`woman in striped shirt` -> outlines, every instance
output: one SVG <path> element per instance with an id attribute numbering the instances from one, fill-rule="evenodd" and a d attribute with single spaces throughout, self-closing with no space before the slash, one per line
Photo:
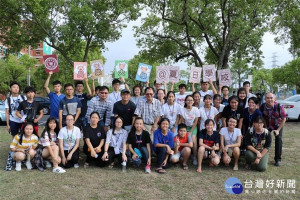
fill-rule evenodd
<path id="1" fill-rule="evenodd" d="M 10 146 L 10 148 L 12 152 L 12 157 L 16 162 L 16 171 L 21 171 L 21 162 L 26 159 L 26 165 L 28 170 L 32 169 L 31 159 L 33 158 L 36 152 L 35 151 L 36 146 L 37 148 L 38 141 L 38 137 L 36 134 L 32 123 L 25 123 L 22 131 L 14 137 L 12 142 Z"/>

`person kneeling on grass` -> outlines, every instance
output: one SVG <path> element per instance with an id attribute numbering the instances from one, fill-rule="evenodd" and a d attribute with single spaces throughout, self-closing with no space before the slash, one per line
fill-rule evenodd
<path id="1" fill-rule="evenodd" d="M 57 136 L 59 131 L 59 127 L 58 123 L 55 118 L 51 117 L 47 119 L 46 125 L 44 131 L 42 132 L 41 137 L 39 143 L 42 147 L 42 157 L 45 159 L 46 167 L 51 168 L 51 163 L 48 161 L 51 160 L 53 164 L 53 172 L 56 173 L 65 173 L 66 171 L 62 168 L 57 165 L 61 163 L 61 159 L 59 156 L 59 152 L 58 141 Z"/>
<path id="2" fill-rule="evenodd" d="M 100 120 L 100 116 L 98 112 L 92 112 L 90 115 L 90 124 L 84 127 L 83 131 L 84 139 L 84 143 L 83 150 L 87 157 L 84 165 L 84 169 L 88 167 L 91 161 L 94 161 L 98 167 L 104 167 L 105 163 L 102 159 L 104 143 L 105 141 L 106 135 L 103 127 L 99 125 L 98 124 Z"/>
<path id="3" fill-rule="evenodd" d="M 10 146 L 10 148 L 12 152 L 12 157 L 16 162 L 16 171 L 21 171 L 21 162 L 25 160 L 26 160 L 26 165 L 28 170 L 31 170 L 32 168 L 31 160 L 35 155 L 36 154 L 35 150 L 37 146 L 38 142 L 38 137 L 35 132 L 34 127 L 32 123 L 25 123 L 23 128 L 20 133 L 20 134 L 15 135 L 12 142 Z"/>
<path id="4" fill-rule="evenodd" d="M 173 147 L 174 149 L 174 138 L 173 134 L 169 129 L 170 122 L 168 118 L 162 118 L 159 123 L 159 129 L 157 129 L 154 133 L 153 145 L 153 149 L 156 153 L 157 155 L 157 167 L 155 171 L 159 173 L 166 173 L 165 169 L 168 167 L 169 154 L 170 155 L 174 154 Z"/>
<path id="5" fill-rule="evenodd" d="M 271 134 L 268 130 L 263 127 L 264 125 L 263 117 L 262 116 L 258 116 L 254 119 L 253 126 L 253 127 L 248 130 L 245 135 L 244 142 L 247 149 L 245 156 L 246 162 L 246 168 L 250 170 L 252 164 L 254 165 L 256 170 L 260 171 L 264 171 L 267 169 L 269 153 L 269 149 L 271 146 L 272 138 Z"/>
<path id="6" fill-rule="evenodd" d="M 231 161 L 232 153 L 234 157 L 234 166 L 233 170 L 238 170 L 238 162 L 240 154 L 241 138 L 241 130 L 237 128 L 235 128 L 238 122 L 237 118 L 230 116 L 227 121 L 228 127 L 223 127 L 220 131 L 220 144 L 223 154 L 222 158 L 223 162 L 225 165 L 229 165 Z"/>
<path id="7" fill-rule="evenodd" d="M 191 135 L 192 134 L 187 133 L 187 126 L 184 124 L 179 124 L 178 127 L 178 135 L 174 137 L 175 148 L 174 149 L 174 153 L 170 158 L 170 162 L 175 163 L 179 162 L 181 156 L 183 159 L 182 165 L 184 170 L 187 170 L 188 168 L 187 162 L 191 154 L 191 149 L 193 146 L 193 141 Z"/>
<path id="8" fill-rule="evenodd" d="M 132 159 L 134 166 L 139 167 L 142 162 L 146 163 L 145 172 L 150 174 L 151 170 L 151 145 L 150 147 L 151 140 L 149 132 L 145 130 L 143 130 L 144 126 L 144 123 L 142 118 L 140 117 L 136 117 L 132 128 L 130 132 L 129 133 L 127 141 L 129 150 L 132 156 Z"/>
<path id="9" fill-rule="evenodd" d="M 79 146 L 81 135 L 80 129 L 78 127 L 74 126 L 75 120 L 74 116 L 70 114 L 66 116 L 66 122 L 67 126 L 63 127 L 58 134 L 59 144 L 60 153 L 62 158 L 62 163 L 65 168 L 70 168 L 72 167 L 77 168 L 79 167 L 78 163 L 79 159 Z"/>
<path id="10" fill-rule="evenodd" d="M 107 132 L 105 145 L 104 148 L 104 153 L 102 157 L 102 160 L 106 162 L 109 166 L 109 168 L 113 168 L 114 164 L 114 159 L 118 157 L 118 162 L 124 166 L 126 166 L 127 161 L 126 150 L 126 143 L 128 135 L 128 132 L 124 129 L 122 128 L 123 124 L 123 119 L 119 116 L 115 118 L 114 123 L 114 128 L 111 129 Z"/>
<path id="11" fill-rule="evenodd" d="M 214 121 L 211 119 L 207 119 L 205 122 L 205 129 L 202 129 L 198 134 L 199 145 L 198 154 L 198 167 L 197 172 L 202 172 L 202 164 L 203 158 L 209 158 L 210 162 L 209 166 L 211 167 L 216 166 L 219 164 L 220 160 L 219 153 L 215 152 L 219 150 L 219 136 L 218 132 L 214 131 Z"/>

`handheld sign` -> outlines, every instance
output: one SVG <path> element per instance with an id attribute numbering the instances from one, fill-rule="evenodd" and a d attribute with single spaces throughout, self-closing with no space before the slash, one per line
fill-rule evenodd
<path id="1" fill-rule="evenodd" d="M 171 81 L 175 83 L 178 83 L 179 82 L 180 74 L 180 67 L 178 66 L 170 66 L 169 69 L 169 79 L 170 83 Z"/>
<path id="2" fill-rule="evenodd" d="M 103 61 L 101 60 L 94 60 L 90 62 L 92 75 L 96 78 L 100 77 L 104 77 L 105 74 L 104 73 Z"/>
<path id="3" fill-rule="evenodd" d="M 205 82 L 209 82 L 209 80 L 216 81 L 216 72 L 215 65 L 203 65 L 203 81 Z"/>
<path id="4" fill-rule="evenodd" d="M 169 81 L 169 67 L 167 66 L 158 66 L 156 69 L 156 82 L 159 83 L 165 83 L 163 82 L 168 83 Z"/>
<path id="5" fill-rule="evenodd" d="M 51 71 L 54 73 L 59 71 L 58 64 L 58 62 L 57 55 L 47 55 L 43 56 L 43 57 L 45 68 L 45 72 L 48 73 Z"/>
<path id="6" fill-rule="evenodd" d="M 139 63 L 139 64 L 136 76 L 136 80 L 144 82 L 147 82 L 149 80 L 152 67 L 152 66 L 147 64 L 141 63 Z"/>
<path id="7" fill-rule="evenodd" d="M 74 62 L 74 80 L 85 80 L 83 79 L 87 78 L 87 62 Z"/>
<path id="8" fill-rule="evenodd" d="M 200 83 L 201 76 L 201 72 L 202 68 L 198 67 L 193 67 L 192 65 L 191 69 L 189 81 L 191 83 Z"/>
<path id="9" fill-rule="evenodd" d="M 230 69 L 221 69 L 223 70 L 218 70 L 218 74 L 219 84 L 221 84 L 223 86 L 230 86 L 232 83 L 232 81 Z"/>
<path id="10" fill-rule="evenodd" d="M 115 62 L 114 73 L 114 77 L 116 78 L 125 77 L 123 78 L 128 78 L 128 60 L 116 60 Z"/>

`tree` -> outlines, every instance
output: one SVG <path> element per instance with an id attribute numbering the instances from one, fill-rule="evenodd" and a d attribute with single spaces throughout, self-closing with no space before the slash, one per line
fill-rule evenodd
<path id="1" fill-rule="evenodd" d="M 230 68 L 232 73 L 232 77 L 233 83 L 237 84 L 239 85 L 239 89 L 242 85 L 242 83 L 243 81 L 249 73 L 250 72 L 250 68 L 248 66 L 248 60 L 246 59 L 233 59 L 232 63 L 233 62 L 231 67 Z"/>
<path id="2" fill-rule="evenodd" d="M 275 84 L 277 84 L 280 86 L 282 86 L 286 84 L 289 89 L 296 87 L 297 92 L 299 93 L 300 91 L 300 78 L 299 80 L 300 74 L 300 58 L 298 58 L 289 62 L 283 66 L 282 67 L 273 69 L 272 72 L 273 79 Z"/>
<path id="3" fill-rule="evenodd" d="M 271 29 L 274 33 L 279 35 L 275 40 L 276 42 L 281 44 L 290 42 L 291 45 L 289 49 L 290 53 L 295 57 L 293 58 L 300 57 L 300 36 L 299 38 L 300 32 L 300 11 L 299 0 L 276 0 L 276 6 L 274 10 L 275 16 L 273 17 Z"/>
<path id="4" fill-rule="evenodd" d="M 201 66 L 205 63 L 214 61 L 218 69 L 224 68 L 228 68 L 228 64 L 236 54 L 241 54 L 243 58 L 250 58 L 256 54 L 260 53 L 259 49 L 262 43 L 262 37 L 267 29 L 268 19 L 272 11 L 273 1 L 269 0 L 263 0 L 249 1 L 243 0 L 237 1 L 219 0 L 203 1 L 189 0 L 175 0 L 171 1 L 161 0 L 146 0 L 145 3 L 148 7 L 150 11 L 147 17 L 143 19 L 143 24 L 135 28 L 139 46 L 146 49 L 142 52 L 146 52 L 161 62 L 168 60 L 178 61 L 184 59 L 192 60 L 196 66 Z M 209 55 L 209 59 L 205 61 L 199 56 L 204 52 Z"/>
<path id="5" fill-rule="evenodd" d="M 126 27 L 126 23 L 130 20 L 135 20 L 139 15 L 140 7 L 137 0 L 95 0 L 91 1 L 81 0 L 73 0 L 69 1 L 59 0 L 2 0 L 0 10 L 0 41 L 11 47 L 11 51 L 18 51 L 26 45 L 31 45 L 36 46 L 40 41 L 44 41 L 62 55 L 70 65 L 74 65 L 69 53 L 75 53 L 79 50 L 84 49 L 84 53 L 78 61 L 87 61 L 88 53 L 93 49 L 105 49 L 105 42 L 111 42 L 117 40 L 121 35 L 122 28 Z"/>
<path id="6" fill-rule="evenodd" d="M 26 75 L 28 71 L 26 70 L 30 67 L 32 67 L 37 63 L 36 59 L 32 58 L 31 59 L 28 55 L 24 55 L 20 57 L 20 59 L 16 58 L 18 57 L 13 55 L 8 55 L 6 59 L 0 59 L 0 72 L 1 70 L 0 77 L 1 83 L 0 88 L 1 92 L 6 92 L 9 90 L 9 86 L 12 81 L 18 81 L 21 86 L 21 88 L 23 88 L 27 85 L 26 82 Z"/>
<path id="7" fill-rule="evenodd" d="M 252 89 L 255 91 L 256 90 L 260 90 L 269 91 L 269 89 L 274 89 L 274 86 L 272 74 L 270 69 L 259 69 L 261 70 L 257 70 L 253 71 Z"/>

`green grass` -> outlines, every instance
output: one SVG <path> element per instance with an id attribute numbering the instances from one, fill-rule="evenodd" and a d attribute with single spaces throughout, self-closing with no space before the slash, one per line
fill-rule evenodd
<path id="1" fill-rule="evenodd" d="M 300 163 L 298 150 L 300 146 L 299 122 L 290 122 L 285 126 L 284 135 L 283 154 L 282 167 L 273 167 L 274 147 L 273 143 L 269 159 L 269 169 L 265 172 L 248 171 L 244 169 L 243 159 L 239 167 L 240 171 L 235 172 L 230 168 L 220 166 L 213 168 L 209 168 L 206 161 L 203 165 L 203 172 L 200 174 L 196 173 L 196 168 L 189 163 L 189 171 L 184 171 L 178 166 L 173 166 L 167 170 L 167 174 L 158 174 L 154 172 L 150 174 L 144 174 L 143 168 L 136 169 L 129 166 L 126 173 L 122 173 L 120 168 L 109 169 L 107 168 L 102 169 L 92 166 L 87 169 L 82 168 L 85 157 L 84 153 L 80 155 L 80 169 L 68 169 L 65 174 L 55 174 L 48 170 L 41 172 L 34 170 L 29 171 L 23 167 L 21 172 L 12 171 L 7 173 L 4 169 L 11 138 L 6 131 L 4 127 L 0 127 L 0 165 L 2 169 L 0 171 L 0 199 L 299 199 Z M 243 184 L 245 180 L 251 180 L 262 179 L 265 181 L 268 179 L 296 179 L 296 194 L 248 194 L 232 195 L 227 193 L 224 188 L 224 184 L 227 179 L 233 176 L 239 178 Z"/>

